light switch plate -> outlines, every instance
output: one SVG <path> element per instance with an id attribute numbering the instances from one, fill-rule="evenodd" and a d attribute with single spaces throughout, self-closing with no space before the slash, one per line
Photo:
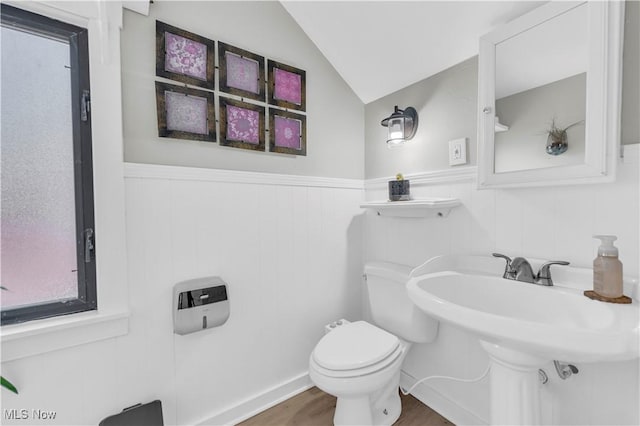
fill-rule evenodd
<path id="1" fill-rule="evenodd" d="M 466 138 L 461 138 L 459 139 L 449 141 L 449 164 L 454 165 L 467 164 L 467 155 Z"/>

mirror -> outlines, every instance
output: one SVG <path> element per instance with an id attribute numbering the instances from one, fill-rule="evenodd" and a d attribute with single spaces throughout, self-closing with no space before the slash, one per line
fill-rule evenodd
<path id="1" fill-rule="evenodd" d="M 623 2 L 550 2 L 516 19 L 481 38 L 479 59 L 478 188 L 551 185 L 614 181 L 619 138 L 622 43 Z"/>

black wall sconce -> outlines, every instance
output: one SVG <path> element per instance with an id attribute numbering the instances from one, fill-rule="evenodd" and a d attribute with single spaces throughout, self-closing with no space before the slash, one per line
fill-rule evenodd
<path id="1" fill-rule="evenodd" d="M 415 135 L 418 125 L 418 114 L 414 107 L 408 107 L 403 110 L 395 106 L 394 111 L 391 115 L 381 121 L 381 125 L 388 128 L 388 133 L 387 146 L 390 148 L 394 148 L 402 146 L 408 140 L 412 139 Z"/>

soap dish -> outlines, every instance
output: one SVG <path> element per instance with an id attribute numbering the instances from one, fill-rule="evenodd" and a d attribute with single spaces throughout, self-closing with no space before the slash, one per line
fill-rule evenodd
<path id="1" fill-rule="evenodd" d="M 614 298 L 606 297 L 598 294 L 592 290 L 587 290 L 589 291 L 584 291 L 584 295 L 589 298 L 600 301 L 619 304 L 631 304 L 632 302 L 631 298 L 627 296 L 622 296 Z"/>

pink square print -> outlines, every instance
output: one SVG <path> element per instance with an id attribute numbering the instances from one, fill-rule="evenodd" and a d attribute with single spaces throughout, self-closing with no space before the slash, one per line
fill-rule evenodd
<path id="1" fill-rule="evenodd" d="M 199 43 L 181 36 L 176 35 L 169 32 L 165 32 L 165 49 L 166 53 L 165 60 L 165 70 L 176 73 L 187 75 L 203 81 L 207 80 L 206 68 L 207 60 L 207 45 Z"/>
<path id="2" fill-rule="evenodd" d="M 247 91 L 258 94 L 260 92 L 258 83 L 259 75 L 259 69 L 258 62 L 254 60 L 245 58 L 230 52 L 225 52 L 227 67 L 227 86 Z"/>
<path id="3" fill-rule="evenodd" d="M 274 68 L 274 99 L 290 102 L 297 105 L 301 105 L 302 101 L 301 76 L 298 74 L 287 71 L 278 68 Z"/>
<path id="4" fill-rule="evenodd" d="M 257 145 L 259 144 L 259 112 L 243 108 L 227 105 L 226 108 L 226 114 L 227 126 L 226 139 L 237 141 L 241 141 Z"/>
<path id="5" fill-rule="evenodd" d="M 186 95 L 181 93 L 165 91 L 167 130 L 180 131 L 205 135 L 208 134 L 207 121 L 207 99 L 199 97 Z"/>
<path id="6" fill-rule="evenodd" d="M 301 147 L 301 124 L 300 120 L 293 119 L 277 116 L 274 117 L 275 137 L 275 146 L 295 149 L 300 151 Z"/>

